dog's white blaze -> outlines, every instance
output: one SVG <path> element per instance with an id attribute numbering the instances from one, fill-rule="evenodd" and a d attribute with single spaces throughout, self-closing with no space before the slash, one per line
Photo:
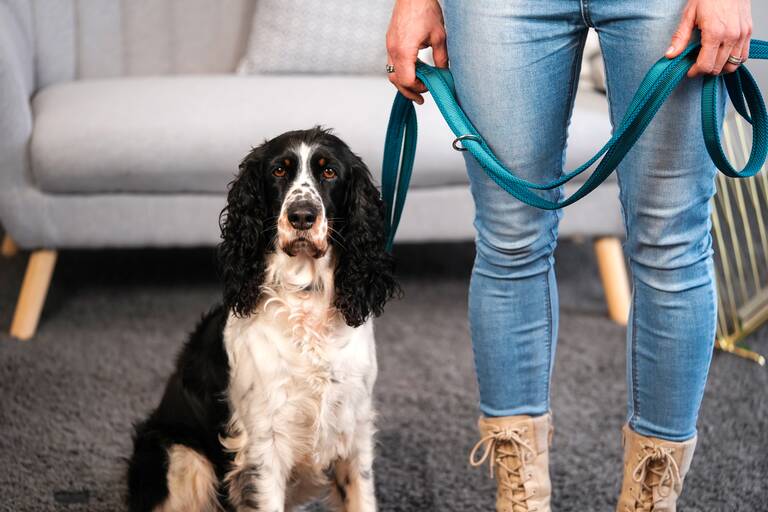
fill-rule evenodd
<path id="1" fill-rule="evenodd" d="M 312 195 L 315 200 L 320 202 L 320 196 L 317 188 L 317 184 L 311 172 L 311 158 L 316 148 L 305 143 L 302 143 L 293 149 L 294 153 L 298 156 L 298 172 L 286 196 L 289 200 L 294 190 L 301 189 Z"/>
<path id="2" fill-rule="evenodd" d="M 299 173 L 297 177 L 297 183 L 302 185 L 305 183 L 314 184 L 314 180 L 311 174 L 311 168 L 310 159 L 315 148 L 303 143 L 302 143 L 298 149 L 297 153 L 299 154 L 300 166 Z"/>
<path id="3" fill-rule="evenodd" d="M 326 480 L 324 470 L 340 459 L 352 460 L 359 472 L 370 475 L 372 460 L 373 413 L 371 395 L 377 371 L 372 321 L 358 328 L 350 328 L 333 306 L 333 257 L 330 251 L 317 260 L 304 255 L 291 257 L 279 251 L 270 256 L 264 286 L 265 298 L 254 315 L 242 318 L 230 314 L 224 332 L 224 341 L 230 365 L 229 395 L 233 414 L 235 440 L 222 439 L 224 446 L 231 447 L 241 465 L 259 465 L 257 501 L 263 510 L 282 510 L 289 503 Z M 351 476 L 348 494 L 366 504 L 372 503 L 372 479 Z M 359 510 L 372 510 L 368 505 Z"/>
<path id="4" fill-rule="evenodd" d="M 298 171 L 284 199 L 277 224 L 279 239 L 283 241 L 289 241 L 293 236 L 293 229 L 287 219 L 287 209 L 295 201 L 301 199 L 306 200 L 305 194 L 311 196 L 311 200 L 318 208 L 320 214 L 312 228 L 308 230 L 313 243 L 323 246 L 328 233 L 328 222 L 325 212 L 325 208 L 317 187 L 317 183 L 311 173 L 311 159 L 316 147 L 302 142 L 299 146 L 293 148 L 293 152 L 298 156 Z"/>

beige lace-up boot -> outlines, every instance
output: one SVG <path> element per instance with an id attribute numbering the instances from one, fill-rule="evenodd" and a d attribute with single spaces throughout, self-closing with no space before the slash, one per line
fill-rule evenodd
<path id="1" fill-rule="evenodd" d="M 682 490 L 683 480 L 690 467 L 696 443 L 696 438 L 682 442 L 672 442 L 637 434 L 626 425 L 623 429 L 624 457 L 624 468 L 622 488 L 617 507 L 615 512 L 676 512 L 676 502 Z"/>
<path id="2" fill-rule="evenodd" d="M 523 416 L 495 417 L 481 417 L 478 422 L 481 438 L 470 453 L 470 464 L 476 467 L 488 462 L 491 476 L 497 478 L 497 493 L 496 508 L 497 512 L 550 512 L 550 500 L 551 488 L 549 472 L 549 447 L 552 435 L 551 414 L 537 417 Z M 482 454 L 477 456 L 482 448 Z"/>

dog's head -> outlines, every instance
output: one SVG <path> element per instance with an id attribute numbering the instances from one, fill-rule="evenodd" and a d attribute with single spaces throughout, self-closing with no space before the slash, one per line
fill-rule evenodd
<path id="1" fill-rule="evenodd" d="M 335 296 L 334 304 L 350 326 L 359 326 L 372 314 L 378 315 L 397 289 L 393 276 L 393 259 L 385 250 L 384 208 L 378 191 L 373 184 L 369 170 L 342 140 L 322 128 L 286 132 L 252 150 L 241 163 L 239 174 L 230 185 L 227 204 L 220 218 L 223 240 L 218 249 L 224 282 L 224 302 L 239 316 L 251 314 L 259 301 L 268 252 L 281 251 L 292 257 L 321 258 L 333 247 Z"/>

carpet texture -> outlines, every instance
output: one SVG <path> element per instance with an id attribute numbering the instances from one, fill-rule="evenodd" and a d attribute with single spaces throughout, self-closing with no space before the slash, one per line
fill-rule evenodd
<path id="1" fill-rule="evenodd" d="M 179 346 L 202 313 L 217 299 L 219 292 L 211 250 L 143 251 L 63 252 L 58 264 L 38 335 L 28 343 L 13 341 L 6 334 L 26 260 L 23 254 L 0 264 L 0 511 L 123 511 L 125 457 L 130 453 L 130 426 L 157 403 Z M 380 377 L 377 385 L 378 423 L 377 493 L 382 511 L 492 511 L 494 486 L 486 471 L 469 468 L 466 455 L 476 439 L 476 388 L 465 313 L 466 293 L 473 249 L 467 245 L 398 247 L 405 297 L 391 304 L 376 324 Z M 553 392 L 556 431 L 552 459 L 555 511 L 611 511 L 620 478 L 620 431 L 625 409 L 624 329 L 607 320 L 590 245 L 565 242 L 558 250 L 562 316 Z M 680 511 L 768 511 L 768 369 L 720 352 L 715 357 L 700 421 L 700 445 L 680 503 Z M 768 354 L 768 330 L 764 329 L 751 339 L 754 347 Z"/>

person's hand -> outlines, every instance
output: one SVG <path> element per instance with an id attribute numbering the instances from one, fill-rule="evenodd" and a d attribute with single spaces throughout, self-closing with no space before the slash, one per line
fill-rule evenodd
<path id="1" fill-rule="evenodd" d="M 442 13 L 438 0 L 397 0 L 393 12 L 386 38 L 386 45 L 390 64 L 394 66 L 394 72 L 389 74 L 389 79 L 404 96 L 421 105 L 424 101 L 422 94 L 427 91 L 422 82 L 416 78 L 415 65 L 419 50 L 431 46 L 435 65 L 439 67 L 448 67 L 448 61 L 445 32 Z"/>
<path id="2" fill-rule="evenodd" d="M 752 26 L 751 9 L 750 0 L 689 0 L 683 12 L 682 18 L 672 38 L 671 45 L 665 55 L 669 59 L 679 55 L 688 45 L 694 28 L 698 27 L 701 32 L 701 48 L 696 62 L 687 73 L 689 77 L 704 75 L 715 75 L 734 72 L 740 65 L 727 62 L 730 55 L 744 61 L 748 58 Z"/>

